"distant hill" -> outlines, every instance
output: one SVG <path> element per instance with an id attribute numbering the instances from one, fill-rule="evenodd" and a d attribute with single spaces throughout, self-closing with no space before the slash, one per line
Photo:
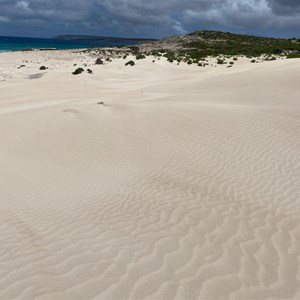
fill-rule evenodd
<path id="1" fill-rule="evenodd" d="M 148 43 L 139 46 L 139 50 L 144 52 L 155 51 L 166 51 L 172 53 L 183 54 L 187 54 L 192 58 L 196 58 L 205 57 L 211 55 L 215 56 L 220 55 L 235 55 L 258 56 L 263 55 L 261 54 L 279 55 L 283 53 L 290 53 L 300 57 L 300 39 L 293 38 L 289 39 L 270 38 L 236 34 L 226 32 L 210 31 L 198 31 L 185 35 L 169 37 L 161 40 Z"/>
<path id="2" fill-rule="evenodd" d="M 129 42 L 140 43 L 151 42 L 156 41 L 156 39 L 138 38 L 128 38 L 110 37 L 98 36 L 80 35 L 62 35 L 52 38 L 57 40 L 72 41 L 95 41 L 113 43 L 124 42 L 131 43 Z"/>

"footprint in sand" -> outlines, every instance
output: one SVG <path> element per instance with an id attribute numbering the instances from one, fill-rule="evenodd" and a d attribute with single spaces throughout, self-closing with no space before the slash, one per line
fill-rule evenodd
<path id="1" fill-rule="evenodd" d="M 79 112 L 77 110 L 73 109 L 66 109 L 62 111 L 65 113 L 74 114 L 78 114 Z"/>
<path id="2" fill-rule="evenodd" d="M 41 78 L 44 74 L 45 73 L 40 73 L 36 74 L 30 75 L 27 77 L 30 79 L 37 79 Z"/>

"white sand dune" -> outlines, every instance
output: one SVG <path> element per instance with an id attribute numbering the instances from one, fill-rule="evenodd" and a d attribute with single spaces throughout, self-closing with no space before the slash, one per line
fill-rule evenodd
<path id="1" fill-rule="evenodd" d="M 241 63 L 233 68 L 201 68 L 194 66 L 177 66 L 161 61 L 153 63 L 149 60 L 139 61 L 135 67 L 124 67 L 124 60 L 119 60 L 104 66 L 91 66 L 95 74 L 71 75 L 75 64 L 92 63 L 93 59 L 86 56 L 63 51 L 55 52 L 0 54 L 0 76 L 5 79 L 0 85 L 0 299 L 283 299 L 300 299 L 300 85 L 299 76 L 300 60 L 286 60 L 257 64 Z M 38 74 L 40 64 L 50 67 L 41 78 L 28 80 L 29 75 Z M 17 69 L 27 59 L 26 68 Z M 96 105 L 103 101 L 105 105 Z"/>

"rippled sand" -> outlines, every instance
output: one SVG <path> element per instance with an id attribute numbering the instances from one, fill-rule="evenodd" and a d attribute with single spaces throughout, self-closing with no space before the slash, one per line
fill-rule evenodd
<path id="1" fill-rule="evenodd" d="M 300 83 L 299 78 L 300 60 L 287 60 L 254 64 L 243 62 L 232 68 L 199 68 L 195 66 L 177 66 L 161 61 L 139 61 L 135 67 L 124 67 L 124 60 L 119 60 L 104 66 L 90 66 L 95 73 L 73 76 L 74 64 L 93 64 L 93 58 L 64 51 L 55 52 L 0 54 L 0 180 L 0 299 L 282 299 L 300 299 Z M 41 64 L 50 68 L 42 76 L 29 76 L 40 74 Z M 26 60 L 26 68 L 17 69 Z"/>

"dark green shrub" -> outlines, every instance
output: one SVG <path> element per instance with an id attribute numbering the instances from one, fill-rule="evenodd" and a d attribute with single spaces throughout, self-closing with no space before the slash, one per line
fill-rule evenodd
<path id="1" fill-rule="evenodd" d="M 131 46 L 129 47 L 128 47 L 131 51 L 133 54 L 134 55 L 138 55 L 139 51 L 139 47 L 135 46 Z"/>
<path id="2" fill-rule="evenodd" d="M 76 75 L 78 75 L 82 73 L 83 71 L 84 73 L 84 69 L 82 68 L 78 68 L 71 74 Z"/>
<path id="3" fill-rule="evenodd" d="M 143 54 L 140 54 L 140 53 L 136 55 L 136 59 L 139 60 L 145 59 L 147 57 Z"/>
<path id="4" fill-rule="evenodd" d="M 218 59 L 217 62 L 217 64 L 223 65 L 225 62 L 223 59 Z"/>
<path id="5" fill-rule="evenodd" d="M 256 60 L 254 59 L 250 61 L 252 62 L 250 63 L 256 63 Z"/>
<path id="6" fill-rule="evenodd" d="M 125 65 L 126 66 L 134 66 L 135 64 L 135 62 L 131 60 L 132 61 L 128 61 Z"/>
<path id="7" fill-rule="evenodd" d="M 96 65 L 103 65 L 104 63 L 102 59 L 98 58 L 95 62 Z"/>
<path id="8" fill-rule="evenodd" d="M 87 69 L 87 71 L 90 75 L 91 74 L 94 72 L 90 69 Z"/>
<path id="9" fill-rule="evenodd" d="M 273 54 L 280 55 L 283 53 L 283 50 L 279 48 L 273 50 Z"/>
<path id="10" fill-rule="evenodd" d="M 41 70 L 45 70 L 48 69 L 44 66 L 41 66 L 40 69 Z"/>
<path id="11" fill-rule="evenodd" d="M 151 54 L 149 55 L 160 57 L 163 55 L 158 51 L 153 51 L 149 53 Z"/>

